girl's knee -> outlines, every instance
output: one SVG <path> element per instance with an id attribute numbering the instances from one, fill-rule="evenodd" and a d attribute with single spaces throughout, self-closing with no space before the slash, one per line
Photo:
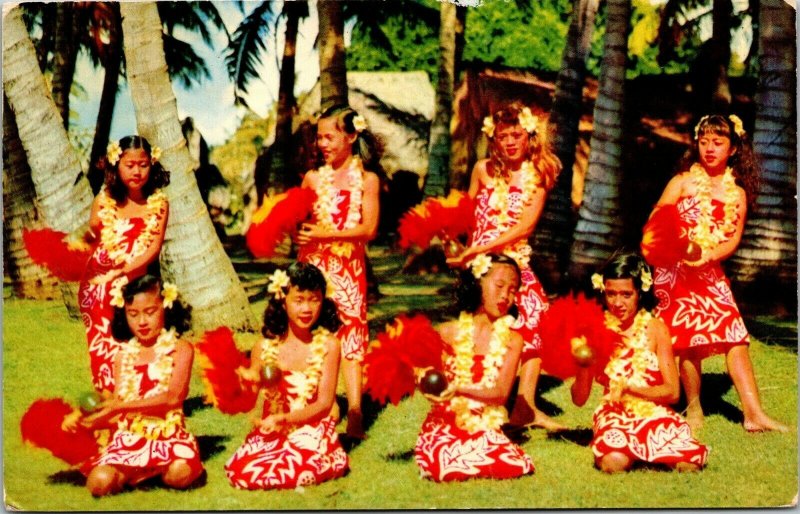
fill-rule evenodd
<path id="1" fill-rule="evenodd" d="M 173 488 L 183 489 L 189 486 L 199 477 L 203 470 L 202 466 L 193 467 L 185 459 L 178 459 L 170 464 L 163 476 L 163 480 L 166 485 Z"/>
<path id="2" fill-rule="evenodd" d="M 629 457 L 619 452 L 612 452 L 599 458 L 595 461 L 598 468 L 605 473 L 614 473 L 628 471 L 631 467 L 633 462 Z"/>
<path id="3" fill-rule="evenodd" d="M 688 462 L 680 462 L 674 465 L 674 470 L 681 472 L 696 472 L 701 470 L 700 466 L 696 464 Z"/>
<path id="4" fill-rule="evenodd" d="M 124 475 L 112 466 L 101 465 L 92 469 L 87 478 L 86 486 L 94 497 L 98 497 L 119 492 L 124 484 Z"/>

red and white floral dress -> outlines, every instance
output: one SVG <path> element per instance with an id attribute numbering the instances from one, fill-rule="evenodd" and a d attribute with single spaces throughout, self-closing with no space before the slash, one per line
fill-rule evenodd
<path id="1" fill-rule="evenodd" d="M 593 416 L 593 439 L 591 445 L 594 456 L 599 459 L 612 452 L 621 452 L 634 461 L 662 464 L 673 466 L 682 462 L 705 466 L 709 449 L 692 437 L 691 430 L 687 422 L 670 408 L 640 397 L 623 393 L 618 401 L 610 400 L 611 392 L 618 387 L 620 391 L 627 386 L 643 387 L 660 385 L 663 381 L 657 355 L 650 349 L 646 332 L 651 315 L 643 311 L 637 315 L 632 336 L 619 339 L 602 376 L 597 379 L 605 388 L 606 395 Z"/>
<path id="2" fill-rule="evenodd" d="M 162 417 L 128 413 L 120 420 L 109 444 L 97 455 L 82 465 L 81 472 L 87 475 L 97 465 L 111 465 L 127 473 L 131 486 L 153 476 L 164 474 L 173 462 L 183 458 L 194 472 L 202 469 L 197 441 L 193 435 L 186 430 L 182 409 L 173 409 Z M 166 390 L 173 370 L 172 356 L 175 350 L 176 337 L 174 331 L 162 331 L 155 346 L 156 358 L 150 364 L 132 365 L 127 372 L 123 356 L 121 379 L 124 384 L 118 386 L 117 394 L 127 401 L 133 401 L 161 394 Z M 123 344 L 122 352 L 131 353 L 130 359 L 135 360 L 136 349 L 128 346 L 137 344 L 135 339 Z"/>
<path id="3" fill-rule="evenodd" d="M 654 291 L 659 303 L 655 312 L 668 326 L 673 337 L 673 349 L 678 354 L 688 351 L 703 358 L 715 354 L 727 352 L 733 345 L 749 344 L 749 335 L 731 290 L 729 281 L 725 275 L 719 262 L 713 261 L 697 267 L 681 262 L 669 268 L 654 268 Z M 681 219 L 687 231 L 695 226 L 701 213 L 697 196 L 680 197 L 676 205 Z M 713 224 L 720 227 L 724 218 L 724 202 L 714 199 L 712 203 Z"/>
<path id="4" fill-rule="evenodd" d="M 516 303 L 519 313 L 514 328 L 522 336 L 524 344 L 521 360 L 522 364 L 539 355 L 542 343 L 538 328 L 542 313 L 548 309 L 547 297 L 541 284 L 530 266 L 531 248 L 526 240 L 522 239 L 504 248 L 501 252 L 515 259 L 521 271 L 521 282 L 516 295 Z M 490 186 L 482 185 L 476 194 L 475 229 L 471 238 L 471 246 L 476 246 L 489 244 L 519 221 L 526 206 L 525 195 L 522 189 L 512 185 L 508 190 L 508 198 L 505 204 L 509 220 L 502 222 L 496 196 L 504 194 Z"/>
<path id="5" fill-rule="evenodd" d="M 121 268 L 146 251 L 158 232 L 161 221 L 166 214 L 168 202 L 164 193 L 158 189 L 147 198 L 146 217 L 126 218 L 118 218 L 116 202 L 103 190 L 99 193 L 101 204 L 99 214 L 101 225 L 98 244 L 89 262 L 78 292 L 79 306 L 87 336 L 93 385 L 97 391 L 114 391 L 113 360 L 122 343 L 115 340 L 111 334 L 111 324 L 114 308 L 111 304 L 110 292 L 114 283 L 106 278 L 109 273 Z"/>
<path id="6" fill-rule="evenodd" d="M 456 396 L 447 401 L 434 403 L 421 428 L 414 452 L 422 476 L 438 482 L 447 481 L 458 481 L 478 477 L 500 479 L 513 478 L 532 473 L 534 469 L 532 460 L 520 447 L 509 440 L 499 428 L 507 421 L 507 411 L 502 405 L 492 405 L 462 396 Z M 486 386 L 485 376 L 492 374 L 496 376 L 502 363 L 503 347 L 493 349 L 491 342 L 489 352 L 485 355 L 472 353 L 471 338 L 467 349 L 460 351 L 455 345 L 456 355 L 447 359 L 445 373 L 449 383 L 458 379 L 458 362 L 467 367 L 468 382 L 477 387 Z M 471 317 L 462 313 L 458 323 L 470 323 Z M 498 343 L 503 344 L 502 327 L 493 331 L 498 335 Z M 512 320 L 507 316 L 506 331 Z M 461 333 L 469 332 L 469 327 Z"/>
<path id="7" fill-rule="evenodd" d="M 225 465 L 226 474 L 232 486 L 241 489 L 284 489 L 316 484 L 343 476 L 349 467 L 349 460 L 339 441 L 335 428 L 338 421 L 332 412 L 316 422 L 296 425 L 283 425 L 279 431 L 268 432 L 259 426 L 250 432 L 243 443 L 230 458 Z M 287 413 L 304 407 L 315 400 L 318 393 L 319 377 L 313 377 L 314 373 L 307 368 L 306 372 L 296 371 L 283 371 L 277 388 L 264 389 L 264 416 L 276 412 Z M 321 364 L 325 354 L 324 347 L 316 361 Z M 308 395 L 308 401 L 303 398 L 303 394 Z"/>
<path id="8" fill-rule="evenodd" d="M 300 247 L 297 260 L 315 265 L 322 271 L 326 279 L 331 296 L 337 307 L 342 324 L 337 334 L 341 347 L 342 356 L 347 359 L 361 361 L 365 355 L 368 339 L 366 291 L 367 291 L 366 266 L 366 245 L 362 242 L 313 242 Z M 361 222 L 361 196 L 363 192 L 363 172 L 359 160 L 353 158 L 349 174 L 351 187 L 347 189 L 339 189 L 332 186 L 332 180 L 325 170 L 332 174 L 329 165 L 320 169 L 320 184 L 311 222 L 329 226 L 337 230 L 351 228 Z"/>

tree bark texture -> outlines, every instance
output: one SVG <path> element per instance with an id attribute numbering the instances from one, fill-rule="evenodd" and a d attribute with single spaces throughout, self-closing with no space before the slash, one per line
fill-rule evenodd
<path id="1" fill-rule="evenodd" d="M 344 42 L 344 20 L 340 0 L 319 0 L 317 4 L 319 23 L 319 52 L 320 66 L 321 112 L 335 105 L 346 105 L 348 101 L 348 88 L 346 80 L 346 56 Z"/>

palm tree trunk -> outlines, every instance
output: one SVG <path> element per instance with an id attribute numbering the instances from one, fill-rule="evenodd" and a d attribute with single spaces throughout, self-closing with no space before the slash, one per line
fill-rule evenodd
<path id="1" fill-rule="evenodd" d="M 69 129 L 69 99 L 76 63 L 78 46 L 76 38 L 74 5 L 70 2 L 58 2 L 56 9 L 55 42 L 53 79 L 53 99 L 61 115 L 65 129 Z"/>
<path id="2" fill-rule="evenodd" d="M 175 282 L 183 296 L 193 306 L 193 327 L 197 330 L 204 330 L 224 325 L 236 329 L 252 329 L 257 324 L 240 282 L 216 234 L 200 194 L 193 172 L 194 163 L 189 154 L 179 121 L 176 100 L 169 80 L 163 47 L 161 24 L 155 2 L 122 2 L 120 6 L 125 37 L 125 54 L 130 88 L 140 134 L 164 150 L 162 162 L 171 173 L 171 183 L 167 188 L 170 204 L 170 216 L 161 257 L 165 278 Z"/>
<path id="3" fill-rule="evenodd" d="M 346 75 L 346 56 L 344 44 L 344 21 L 341 3 L 337 0 L 319 0 L 317 4 L 319 23 L 319 48 L 321 99 L 321 110 L 324 111 L 332 106 L 348 104 L 348 89 Z"/>
<path id="4" fill-rule="evenodd" d="M 17 134 L 16 124 L 13 113 L 4 98 L 3 135 L 3 202 L 4 220 L 3 224 L 4 254 L 7 259 L 8 273 L 12 280 L 15 294 L 21 298 L 44 299 L 52 299 L 59 296 L 58 281 L 44 268 L 34 264 L 24 247 L 22 239 L 22 228 L 36 229 L 45 227 L 34 201 L 35 193 L 24 151 Z"/>
<path id="5" fill-rule="evenodd" d="M 622 174 L 624 95 L 628 31 L 630 19 L 631 5 L 628 0 L 609 0 L 606 31 L 598 95 L 594 109 L 593 131 L 590 143 L 590 158 L 584 188 L 584 199 L 580 209 L 571 252 L 570 279 L 577 284 L 583 283 L 593 269 L 607 259 L 618 246 L 622 235 L 623 221 L 620 210 L 620 182 Z"/>
<path id="6" fill-rule="evenodd" d="M 781 0 L 760 0 L 759 61 L 759 82 L 756 100 L 756 118 L 753 139 L 754 150 L 761 164 L 760 187 L 754 209 L 750 212 L 740 246 L 730 261 L 730 269 L 735 283 L 769 292 L 771 299 L 788 299 L 787 308 L 793 312 L 789 305 L 796 302 L 797 259 L 796 146 L 796 48 L 795 10 Z M 775 295 L 775 291 L 781 291 L 782 295 Z"/>
<path id="7" fill-rule="evenodd" d="M 3 70 L 3 82 L 6 98 L 16 118 L 18 135 L 25 151 L 36 193 L 36 201 L 47 225 L 56 230 L 70 233 L 84 224 L 89 219 L 92 197 L 88 181 L 83 178 L 81 165 L 77 156 L 70 144 L 59 113 L 49 93 L 37 59 L 36 53 L 21 17 L 21 8 L 13 7 L 4 16 L 3 47 L 4 51 Z M 77 317 L 77 284 L 66 284 L 62 286 L 65 304 L 71 316 Z"/>
<path id="8" fill-rule="evenodd" d="M 712 48 L 713 67 L 711 71 L 713 81 L 710 101 L 713 112 L 726 112 L 732 101 L 728 78 L 728 69 L 731 57 L 731 30 L 733 11 L 733 5 L 732 0 L 714 0 L 712 14 L 713 21 Z"/>
<path id="9" fill-rule="evenodd" d="M 535 261 L 538 275 L 549 291 L 559 291 L 563 276 L 568 268 L 570 247 L 576 222 L 576 213 L 571 200 L 574 163 L 583 103 L 583 88 L 587 72 L 586 59 L 590 51 L 592 36 L 599 0 L 576 0 L 562 57 L 562 64 L 557 78 L 553 104 L 551 108 L 548 129 L 554 151 L 562 163 L 562 170 L 546 204 L 533 239 L 533 248 L 538 257 Z"/>
<path id="10" fill-rule="evenodd" d="M 434 117 L 430 129 L 428 173 L 425 179 L 424 192 L 425 196 L 438 196 L 446 194 L 448 188 L 450 153 L 450 123 L 452 115 L 453 94 L 455 77 L 455 60 L 456 42 L 457 8 L 455 4 L 448 2 L 440 2 L 439 64 Z"/>

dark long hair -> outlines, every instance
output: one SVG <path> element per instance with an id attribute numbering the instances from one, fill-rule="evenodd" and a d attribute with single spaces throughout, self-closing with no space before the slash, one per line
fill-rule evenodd
<path id="1" fill-rule="evenodd" d="M 115 164 L 108 162 L 107 156 L 101 156 L 96 167 L 104 171 L 104 182 L 108 195 L 118 202 L 124 202 L 129 192 L 119 176 L 119 158 Z M 158 161 L 151 164 L 148 180 L 142 188 L 142 193 L 145 198 L 149 197 L 155 190 L 170 184 L 169 173 Z M 119 140 L 119 145 L 123 153 L 127 150 L 134 149 L 143 149 L 152 160 L 152 151 L 150 143 L 143 137 L 136 135 L 130 135 Z"/>
<path id="2" fill-rule="evenodd" d="M 302 291 L 320 292 L 323 297 L 320 314 L 318 319 L 311 329 L 322 327 L 333 333 L 337 331 L 341 325 L 335 303 L 329 298 L 325 297 L 327 286 L 325 278 L 321 271 L 314 265 L 302 262 L 295 262 L 289 266 L 286 272 L 289 277 L 289 286 L 283 288 L 284 295 L 288 293 L 288 289 L 293 285 Z M 263 336 L 269 338 L 283 337 L 288 331 L 288 318 L 284 299 L 276 299 L 273 294 L 268 300 L 263 317 L 264 324 L 262 330 Z"/>
<path id="3" fill-rule="evenodd" d="M 481 305 L 482 301 L 482 289 L 480 281 L 473 274 L 470 268 L 460 271 L 455 291 L 457 310 L 471 313 L 475 313 Z M 492 265 L 497 264 L 506 264 L 512 266 L 518 279 L 521 283 L 521 273 L 518 265 L 515 260 L 508 256 L 503 254 L 493 254 L 491 253 L 486 255 L 491 259 Z M 509 309 L 509 313 L 516 318 L 518 314 L 518 309 L 515 304 Z"/>
<path id="4" fill-rule="evenodd" d="M 698 144 L 699 138 L 709 134 L 717 135 L 728 138 L 731 143 L 731 148 L 736 151 L 729 157 L 727 165 L 731 167 L 736 181 L 746 192 L 748 209 L 754 205 L 759 185 L 759 165 L 752 148 L 752 144 L 747 133 L 737 134 L 733 122 L 729 117 L 718 114 L 713 114 L 702 117 L 695 128 L 694 138 L 690 147 L 680 160 L 676 173 L 680 173 L 689 170 L 692 164 L 701 162 Z"/>
<path id="5" fill-rule="evenodd" d="M 175 299 L 171 307 L 165 309 L 164 327 L 168 329 L 174 328 L 179 335 L 190 329 L 191 319 L 191 306 L 185 304 L 179 299 Z M 132 281 L 123 288 L 122 293 L 125 305 L 130 304 L 136 294 L 157 290 L 161 294 L 162 281 L 159 277 L 149 274 L 145 274 Z M 111 324 L 112 336 L 119 341 L 127 341 L 132 338 L 133 334 L 128 324 L 124 307 L 115 307 Z"/>
<path id="6" fill-rule="evenodd" d="M 643 273 L 649 273 L 652 279 L 652 270 L 642 257 L 636 253 L 628 252 L 619 252 L 614 254 L 611 258 L 603 267 L 600 272 L 604 280 L 625 279 L 629 278 L 633 280 L 633 284 L 639 295 L 638 308 L 643 308 L 649 311 L 653 309 L 658 303 L 654 293 L 654 285 L 651 283 L 647 291 L 643 291 L 642 276 Z"/>
<path id="7" fill-rule="evenodd" d="M 353 120 L 359 114 L 348 105 L 336 105 L 327 109 L 320 115 L 320 119 L 333 118 L 337 119 L 337 127 L 348 134 L 358 134 L 352 146 L 351 153 L 357 156 L 361 159 L 364 169 L 376 173 L 383 182 L 387 176 L 380 163 L 383 151 L 383 145 L 380 139 L 367 128 L 360 131 L 356 131 Z"/>

